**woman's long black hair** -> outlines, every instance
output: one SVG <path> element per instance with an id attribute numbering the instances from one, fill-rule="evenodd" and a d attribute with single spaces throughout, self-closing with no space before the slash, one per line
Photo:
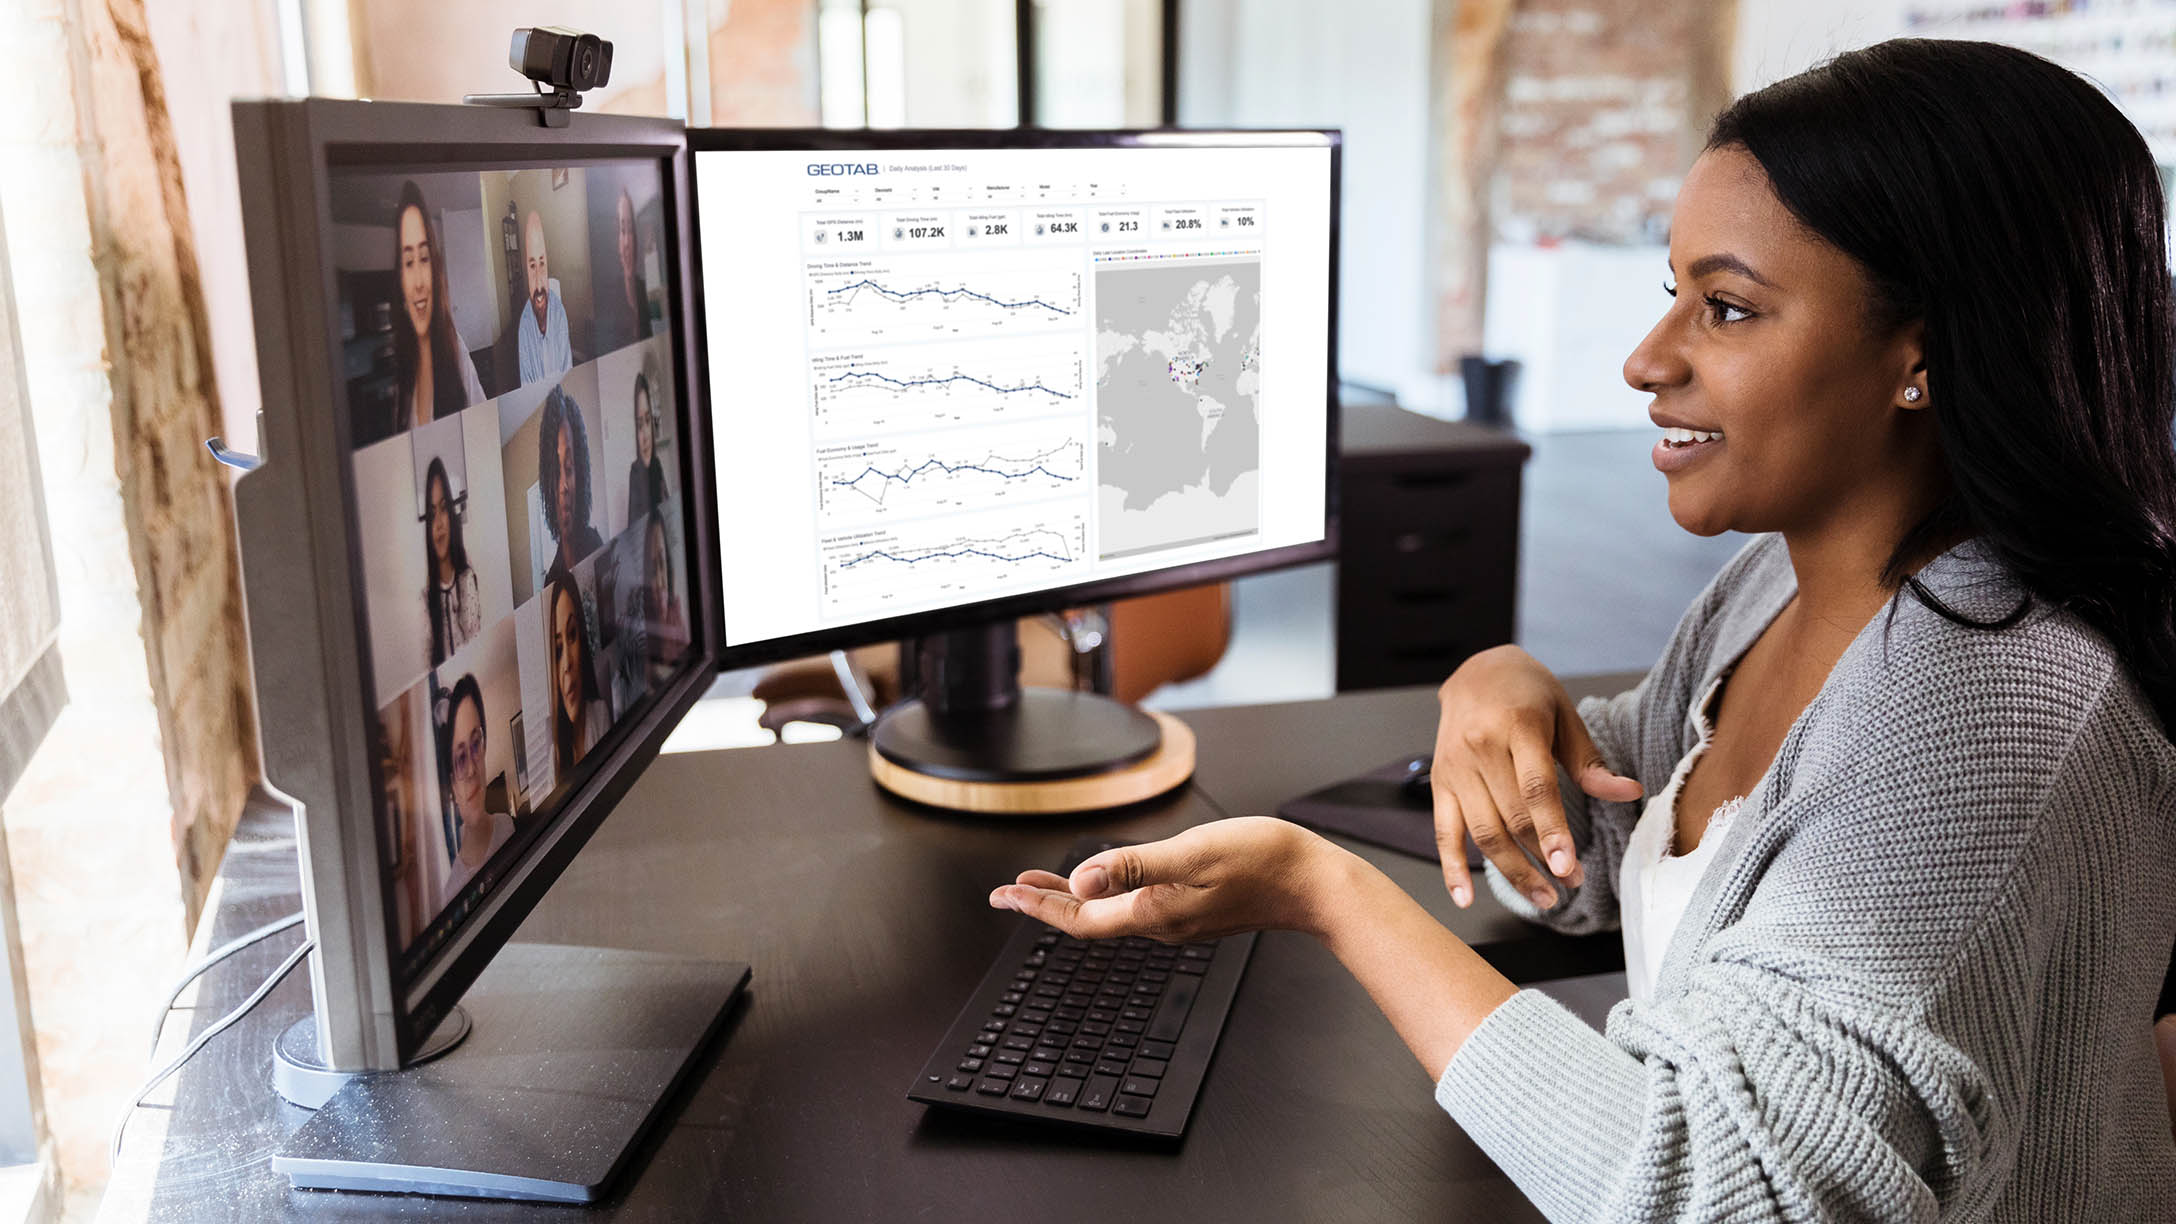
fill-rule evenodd
<path id="1" fill-rule="evenodd" d="M 568 782 L 582 755 L 578 742 L 584 726 L 576 720 L 586 720 L 590 704 L 601 699 L 592 669 L 589 639 L 589 620 L 580 589 L 570 571 L 560 571 L 547 578 L 544 608 L 547 641 L 555 634 L 557 601 L 563 596 L 571 602 L 575 614 L 574 635 L 565 647 L 579 654 L 578 676 L 581 688 L 576 718 L 569 719 L 557 687 L 557 656 L 549 658 L 555 770 L 561 783 Z"/>
<path id="2" fill-rule="evenodd" d="M 460 576 L 469 569 L 462 532 L 461 520 L 451 492 L 449 475 L 441 457 L 433 457 L 427 468 L 424 490 L 424 515 L 428 604 L 430 609 L 431 655 L 434 666 L 444 661 L 449 651 L 450 627 L 447 623 L 452 611 L 445 599 L 440 598 L 437 559 L 431 552 L 429 525 L 431 491 L 435 486 L 443 490 L 449 521 L 448 559 L 453 573 L 452 598 L 459 598 Z"/>
<path id="3" fill-rule="evenodd" d="M 430 357 L 432 365 L 434 419 L 456 414 L 468 405 L 457 359 L 457 334 L 452 320 L 444 253 L 419 187 L 412 180 L 403 182 L 394 218 L 394 265 L 396 276 L 401 265 L 399 219 L 411 208 L 421 216 L 430 252 L 433 297 L 429 325 Z M 399 321 L 392 331 L 398 370 L 400 374 L 401 410 L 409 415 L 398 424 L 401 429 L 416 425 L 406 399 L 419 359 L 417 339 L 406 319 L 406 302 L 397 302 Z"/>
<path id="4" fill-rule="evenodd" d="M 1707 148 L 1741 147 L 1760 163 L 1780 200 L 1801 222 L 1864 267 L 1876 289 L 1872 327 L 1923 322 L 1927 384 L 1951 491 L 1899 544 L 1882 575 L 1949 619 L 1978 628 L 2006 628 L 2027 609 L 1990 623 L 1967 619 L 1903 573 L 1908 561 L 1938 542 L 1976 533 L 2037 600 L 2070 610 L 2110 640 L 2157 711 L 2165 734 L 2176 735 L 2176 382 L 2165 206 L 2156 165 L 2142 136 L 2092 84 L 2024 50 L 1978 41 L 1899 39 L 1843 54 L 1817 68 L 1742 97 L 1715 121 Z"/>

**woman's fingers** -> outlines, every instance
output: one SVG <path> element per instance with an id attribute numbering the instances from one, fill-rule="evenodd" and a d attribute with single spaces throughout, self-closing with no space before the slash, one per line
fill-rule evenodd
<path id="1" fill-rule="evenodd" d="M 1016 880 L 1017 884 L 1033 888 L 1061 890 L 1066 890 L 1068 886 L 1065 878 L 1047 871 L 1030 869 L 1019 874 Z"/>
<path id="2" fill-rule="evenodd" d="M 1568 827 L 1557 786 L 1556 762 L 1544 740 L 1522 738 L 1512 741 L 1512 758 L 1519 801 L 1523 806 L 1538 849 L 1538 857 L 1554 875 L 1576 887 L 1583 879 L 1577 851 Z"/>
<path id="3" fill-rule="evenodd" d="M 1468 828 L 1482 852 L 1514 886 L 1521 893 L 1542 909 L 1553 908 L 1557 898 L 1555 886 L 1529 859 L 1506 810 L 1509 797 L 1499 800 L 1494 786 L 1476 769 L 1461 770 L 1455 785 Z"/>
<path id="4" fill-rule="evenodd" d="M 1637 780 L 1616 774 L 1608 767 L 1583 720 L 1568 699 L 1559 702 L 1555 740 L 1555 756 L 1586 794 L 1614 802 L 1634 802 L 1642 796 L 1643 788 Z"/>
<path id="5" fill-rule="evenodd" d="M 1472 899 L 1471 875 L 1465 858 L 1466 827 L 1458 800 L 1448 781 L 1448 771 L 1432 775 L 1432 783 L 1436 844 L 1446 886 L 1455 904 L 1462 908 L 1469 907 Z"/>
<path id="6" fill-rule="evenodd" d="M 1015 910 L 1081 939 L 1098 940 L 1143 933 L 1146 926 L 1135 913 L 1135 905 L 1141 895 L 1137 892 L 1085 900 L 1059 888 L 1047 888 L 1016 884 L 996 889 L 990 896 L 991 905 Z"/>

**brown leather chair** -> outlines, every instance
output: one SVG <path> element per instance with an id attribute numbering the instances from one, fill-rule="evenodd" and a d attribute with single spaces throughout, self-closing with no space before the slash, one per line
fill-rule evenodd
<path id="1" fill-rule="evenodd" d="M 1217 583 L 1113 602 L 1101 616 L 1095 608 L 1019 620 L 1022 685 L 1097 690 L 1127 703 L 1136 702 L 1164 684 L 1181 682 L 1207 673 L 1223 655 L 1231 634 L 1230 584 Z M 855 729 L 860 723 L 827 655 L 775 664 L 758 682 L 752 694 L 765 704 L 759 723 L 776 734 L 789 722 L 808 721 Z M 899 644 L 893 641 L 852 650 L 848 656 L 872 706 L 879 710 L 900 699 Z"/>

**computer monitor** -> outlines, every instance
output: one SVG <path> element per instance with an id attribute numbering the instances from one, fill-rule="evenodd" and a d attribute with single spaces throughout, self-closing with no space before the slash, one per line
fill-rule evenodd
<path id="1" fill-rule="evenodd" d="M 951 633 L 945 681 L 886 715 L 873 732 L 877 754 L 908 769 L 962 781 L 1056 780 L 1123 768 L 1154 751 L 1158 725 L 1133 710 L 1013 687 L 1005 663 L 1013 617 L 1328 558 L 1336 547 L 1334 444 L 1339 136 L 1334 132 L 876 132 L 690 131 L 719 533 L 721 665 L 734 666 L 869 641 Z M 955 634 L 994 625 L 1002 641 Z"/>
<path id="2" fill-rule="evenodd" d="M 289 1099 L 324 1108 L 277 1162 L 302 1184 L 581 1198 L 593 1193 L 720 1017 L 747 968 L 572 948 L 501 956 L 511 935 L 713 678 L 718 657 L 706 405 L 690 339 L 687 153 L 677 122 L 588 116 L 550 130 L 530 111 L 311 100 L 236 104 L 234 117 L 263 392 L 261 465 L 238 480 L 236 502 L 267 780 L 296 803 L 312 958 L 313 1020 L 281 1037 L 274 1080 Z M 429 1059 L 467 1031 L 454 1006 L 495 960 L 572 1010 L 585 980 L 636 1022 L 569 1027 L 650 1051 L 651 1092 L 593 1048 L 570 1060 L 545 1046 L 444 1063 L 431 1082 L 461 1086 L 464 1067 L 480 1067 L 501 1100 L 535 1067 L 538 1110 L 625 1111 L 617 1146 L 587 1134 L 569 1160 L 606 1159 L 585 1168 L 462 1165 L 460 1110 L 413 1099 L 421 1081 L 352 1082 Z M 619 1078 L 591 1095 L 576 1081 L 585 1058 Z M 646 980 L 662 993 L 658 1008 L 633 1005 Z M 486 1048 L 520 1036 L 508 1030 L 471 1039 Z M 377 1158 L 351 1160 L 345 1135 Z"/>

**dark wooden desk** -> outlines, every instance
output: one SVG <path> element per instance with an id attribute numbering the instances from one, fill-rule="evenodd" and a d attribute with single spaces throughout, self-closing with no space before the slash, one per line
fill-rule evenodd
<path id="1" fill-rule="evenodd" d="M 618 1195 L 593 1213 L 634 1219 L 775 1221 L 1148 1219 L 1517 1220 L 1541 1217 L 1433 1102 L 1428 1079 L 1363 992 L 1315 942 L 1287 932 L 1260 940 L 1184 1144 L 1173 1151 L 1099 1142 L 925 1110 L 903 1094 L 1017 918 L 985 908 L 986 892 L 1027 866 L 1050 866 L 1085 831 L 1149 838 L 1223 815 L 1253 812 L 1432 742 L 1433 692 L 1408 688 L 1295 704 L 1188 712 L 1201 744 L 1197 782 L 1168 800 L 1096 819 L 1011 825 L 932 814 L 890 800 L 868 782 L 858 742 L 664 756 L 652 767 L 522 929 L 519 938 L 743 958 L 755 967 L 749 993 Z M 276 1099 L 268 1083 L 272 1037 L 309 1008 L 306 976 L 296 972 L 235 1029 L 219 1036 L 134 1119 L 101 1219 L 213 1220 L 341 1216 L 526 1220 L 580 1209 L 290 1190 L 267 1160 L 307 1114 Z M 1516 920 L 1484 894 L 1468 912 L 1449 905 L 1434 865 L 1358 845 L 1464 937 L 1521 980 L 1592 971 L 1614 957 L 1614 940 L 1568 941 Z M 292 828 L 268 813 L 249 818 L 226 858 L 207 943 L 216 944 L 300 907 Z M 194 1032 L 236 1004 L 299 938 L 284 932 L 210 972 L 194 1009 L 169 1023 Z"/>

